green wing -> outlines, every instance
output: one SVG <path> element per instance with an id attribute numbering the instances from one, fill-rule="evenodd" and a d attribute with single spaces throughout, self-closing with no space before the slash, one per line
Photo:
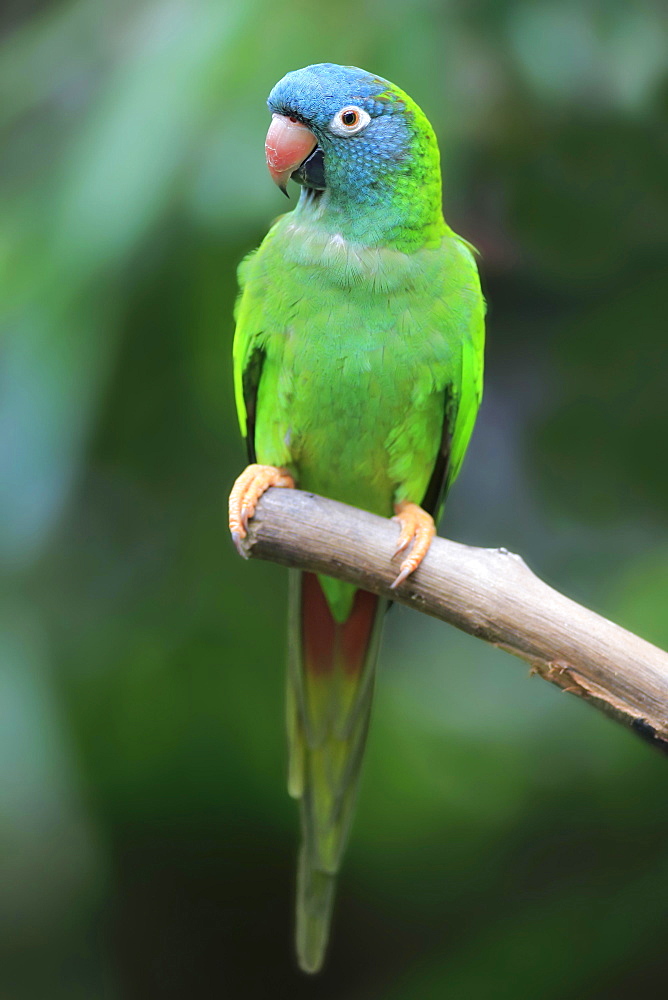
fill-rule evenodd
<path id="1" fill-rule="evenodd" d="M 235 400 L 241 433 L 245 441 L 250 462 L 256 461 L 255 448 L 255 429 L 258 393 L 266 357 L 266 349 L 271 333 L 268 327 L 267 316 L 273 316 L 272 326 L 274 334 L 282 329 L 275 313 L 281 313 L 277 291 L 280 287 L 280 274 L 276 274 L 275 240 L 278 232 L 278 224 L 284 216 L 279 216 L 258 248 L 247 255 L 238 267 L 238 282 L 240 291 L 236 302 L 234 314 L 236 325 L 233 349 L 233 363 Z"/>
<path id="2" fill-rule="evenodd" d="M 484 355 L 484 318 L 485 306 L 472 249 L 464 240 L 452 234 L 445 239 L 438 271 L 439 294 L 434 294 L 434 273 L 430 277 L 433 284 L 421 290 L 421 300 L 427 302 L 427 307 L 413 309 L 414 322 L 420 331 L 415 352 L 422 355 L 422 364 L 413 371 L 413 387 L 411 405 L 407 412 L 397 413 L 397 422 L 389 442 L 388 455 L 395 480 L 398 484 L 397 497 L 419 503 L 438 521 L 449 489 L 459 472 L 473 429 L 482 394 Z M 428 450 L 428 442 L 437 442 L 432 450 Z"/>
<path id="3" fill-rule="evenodd" d="M 440 445 L 431 479 L 422 503 L 423 508 L 432 514 L 437 523 L 440 519 L 448 491 L 460 470 L 474 426 L 482 395 L 484 360 L 484 303 L 481 297 L 480 307 L 471 315 L 468 333 L 462 341 L 462 369 L 460 384 L 448 383 L 443 392 L 443 427 Z"/>
<path id="4" fill-rule="evenodd" d="M 475 262 L 471 256 L 471 262 L 475 275 L 476 299 L 473 307 L 469 312 L 467 328 L 463 335 L 460 388 L 452 432 L 449 469 L 446 486 L 450 486 L 458 474 L 471 436 L 482 397 L 484 366 L 484 331 L 485 304 L 480 288 Z M 458 237 L 460 243 L 471 254 L 470 245 Z"/>
<path id="5" fill-rule="evenodd" d="M 241 262 L 238 271 L 238 278 L 240 291 L 235 308 L 235 317 L 236 325 L 233 349 L 233 360 L 235 399 L 241 433 L 246 445 L 249 462 L 255 462 L 255 423 L 258 388 L 265 356 L 264 346 L 256 324 L 253 321 L 255 311 L 252 305 L 256 296 L 252 294 L 252 286 L 248 287 L 248 272 L 252 267 L 259 251 L 254 251 Z"/>

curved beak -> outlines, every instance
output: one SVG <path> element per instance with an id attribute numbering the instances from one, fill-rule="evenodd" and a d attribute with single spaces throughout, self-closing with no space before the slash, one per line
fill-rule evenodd
<path id="1" fill-rule="evenodd" d="M 282 115 L 274 113 L 265 141 L 265 148 L 267 165 L 272 178 L 287 197 L 286 183 L 292 174 L 312 152 L 317 144 L 316 136 L 302 123 Z"/>

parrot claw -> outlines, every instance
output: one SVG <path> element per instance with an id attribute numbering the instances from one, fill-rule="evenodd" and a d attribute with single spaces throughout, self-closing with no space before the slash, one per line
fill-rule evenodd
<path id="1" fill-rule="evenodd" d="M 410 574 L 413 570 L 409 567 L 405 567 L 398 575 L 390 586 L 390 589 L 394 590 L 400 586 Z"/>
<path id="2" fill-rule="evenodd" d="M 407 548 L 411 540 L 412 535 L 406 531 L 405 527 L 402 527 L 401 533 L 393 554 L 392 558 L 394 558 Z M 399 517 L 393 517 L 392 521 L 399 521 Z"/>
<path id="3" fill-rule="evenodd" d="M 248 560 L 249 556 L 243 545 L 243 540 L 238 532 L 232 532 L 232 535 L 231 535 L 233 543 L 238 553 L 243 559 Z"/>
<path id="4" fill-rule="evenodd" d="M 396 589 L 415 571 L 422 561 L 428 550 L 435 533 L 435 528 L 433 519 L 429 514 L 416 504 L 405 501 L 395 505 L 396 514 L 393 519 L 401 523 L 401 531 L 393 557 L 395 557 L 412 543 L 410 554 L 401 563 L 399 574 L 389 588 Z"/>
<path id="5" fill-rule="evenodd" d="M 248 524 L 255 512 L 257 503 L 266 490 L 273 486 L 288 488 L 294 488 L 294 480 L 285 470 L 271 466 L 251 464 L 241 474 L 235 482 L 229 497 L 229 527 L 233 543 L 242 557 L 248 560 L 249 554 L 240 543 L 248 535 Z"/>

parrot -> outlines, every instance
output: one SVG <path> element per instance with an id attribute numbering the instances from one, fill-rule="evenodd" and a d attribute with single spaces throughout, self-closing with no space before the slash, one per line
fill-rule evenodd
<path id="1" fill-rule="evenodd" d="M 277 218 L 259 247 L 240 263 L 233 356 L 235 401 L 250 464 L 235 481 L 229 500 L 229 529 L 239 552 L 260 497 L 269 487 L 300 488 L 398 521 L 397 553 L 402 559 L 393 588 L 403 587 L 429 549 L 448 489 L 458 474 L 474 425 L 482 394 L 485 306 L 473 247 L 449 228 L 443 216 L 439 150 L 434 131 L 423 111 L 404 91 L 387 80 L 356 67 L 321 62 L 286 74 L 272 89 L 267 104 L 272 116 L 264 147 L 270 176 L 286 195 L 289 178 L 302 186 L 295 209 Z M 336 879 L 351 823 L 368 729 L 382 622 L 389 602 L 346 582 L 305 571 L 289 570 L 287 699 L 288 791 L 300 804 L 301 835 L 296 888 L 296 954 L 301 970 L 317 973 L 325 959 Z"/>

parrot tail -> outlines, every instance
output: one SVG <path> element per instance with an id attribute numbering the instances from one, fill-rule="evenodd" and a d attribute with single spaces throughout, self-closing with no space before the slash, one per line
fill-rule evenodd
<path id="1" fill-rule="evenodd" d="M 296 943 L 299 964 L 304 971 L 317 972 L 322 965 L 327 944 L 336 877 L 352 816 L 371 709 L 375 667 L 382 623 L 387 602 L 368 592 L 306 572 L 290 571 L 290 631 L 287 697 L 287 715 L 289 750 L 288 792 L 300 801 L 302 835 L 297 882 Z M 343 621 L 338 621 L 331 611 L 331 590 L 336 594 Z M 330 600 L 324 595 L 323 582 Z"/>

